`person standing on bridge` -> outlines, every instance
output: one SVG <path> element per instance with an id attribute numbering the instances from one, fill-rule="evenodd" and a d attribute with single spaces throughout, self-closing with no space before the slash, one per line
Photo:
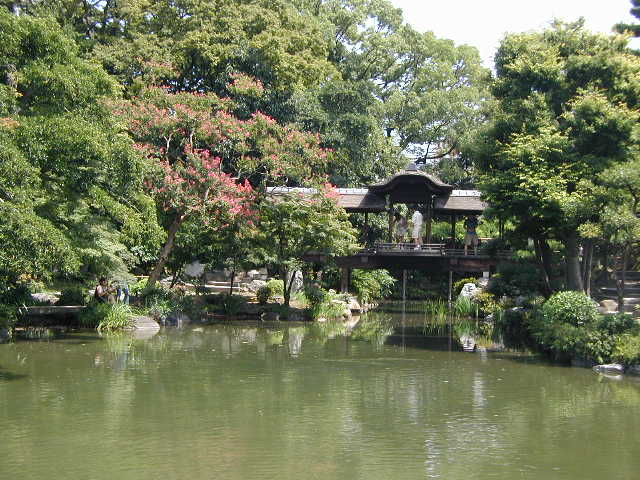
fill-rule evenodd
<path id="1" fill-rule="evenodd" d="M 415 250 L 420 250 L 422 243 L 422 232 L 423 216 L 417 207 L 413 214 L 412 219 L 413 228 L 412 233 L 412 237 L 416 246 L 415 245 Z"/>
<path id="2" fill-rule="evenodd" d="M 474 255 L 477 255 L 477 250 L 479 239 L 476 230 L 479 222 L 476 216 L 469 216 L 464 223 L 465 230 L 464 247 L 464 255 L 467 255 L 467 250 L 469 246 L 473 246 L 474 250 Z"/>
<path id="3" fill-rule="evenodd" d="M 406 217 L 398 212 L 396 214 L 396 221 L 395 225 L 396 235 L 396 243 L 403 243 L 406 241 L 406 237 L 408 232 L 408 223 Z"/>

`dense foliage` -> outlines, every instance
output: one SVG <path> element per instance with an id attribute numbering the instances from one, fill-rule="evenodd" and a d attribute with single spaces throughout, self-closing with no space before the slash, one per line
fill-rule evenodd
<path id="1" fill-rule="evenodd" d="M 512 221 L 520 234 L 534 239 L 540 263 L 549 278 L 551 267 L 549 240 L 560 241 L 563 247 L 569 289 L 582 290 L 589 282 L 590 262 L 580 264 L 580 246 L 584 246 L 587 259 L 595 239 L 608 240 L 611 236 L 603 232 L 610 219 L 609 212 L 617 212 L 620 218 L 629 218 L 629 230 L 637 232 L 633 219 L 637 209 L 632 194 L 611 182 L 617 169 L 632 170 L 637 158 L 639 130 L 640 59 L 627 48 L 627 38 L 592 34 L 578 24 L 557 23 L 544 32 L 507 35 L 496 55 L 496 78 L 492 87 L 497 103 L 492 120 L 477 142 L 475 153 L 481 189 L 496 212 Z"/>

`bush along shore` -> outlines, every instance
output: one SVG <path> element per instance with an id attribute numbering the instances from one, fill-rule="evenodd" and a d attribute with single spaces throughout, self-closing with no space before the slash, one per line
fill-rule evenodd
<path id="1" fill-rule="evenodd" d="M 444 302 L 429 302 L 426 311 L 433 316 L 451 314 L 455 316 L 482 319 L 475 323 L 476 327 L 470 330 L 469 335 L 490 337 L 507 348 L 526 349 L 543 355 L 555 362 L 591 368 L 606 373 L 631 373 L 640 374 L 640 324 L 630 313 L 601 313 L 596 302 L 581 291 L 562 291 L 554 294 L 547 299 L 538 295 L 511 297 L 504 295 L 498 297 L 494 292 L 504 293 L 505 289 L 514 288 L 498 276 L 496 280 L 492 280 L 486 289 L 478 288 L 476 279 L 471 278 L 463 279 L 454 286 L 457 296 L 450 312 Z"/>
<path id="2" fill-rule="evenodd" d="M 170 289 L 166 283 L 159 283 L 151 290 L 146 290 L 146 279 L 142 279 L 131 286 L 131 305 L 119 302 L 111 303 L 97 303 L 93 297 L 91 288 L 80 285 L 74 285 L 63 288 L 61 292 L 31 294 L 28 289 L 14 293 L 14 303 L 3 310 L 0 334 L 4 340 L 10 339 L 15 326 L 31 328 L 43 325 L 42 319 L 19 317 L 20 306 L 80 306 L 85 307 L 71 318 L 48 320 L 43 324 L 53 326 L 57 320 L 66 327 L 96 329 L 100 332 L 133 329 L 136 317 L 148 317 L 161 325 L 180 325 L 193 322 L 197 323 L 220 322 L 238 319 L 247 319 L 265 321 L 307 321 L 348 320 L 355 313 L 360 313 L 367 310 L 388 293 L 395 280 L 385 272 L 362 272 L 354 277 L 356 295 L 339 294 L 316 283 L 301 284 L 293 294 L 289 308 L 283 305 L 284 281 L 274 278 L 261 283 L 252 291 L 243 291 L 233 295 L 224 293 L 205 293 L 200 289 L 188 290 L 180 286 Z"/>

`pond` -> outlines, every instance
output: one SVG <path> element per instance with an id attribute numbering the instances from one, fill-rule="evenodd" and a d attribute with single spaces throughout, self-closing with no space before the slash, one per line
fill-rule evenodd
<path id="1" fill-rule="evenodd" d="M 92 332 L 74 333 L 40 341 L 28 340 L 0 345 L 0 478 L 5 479 L 316 479 L 599 479 L 636 479 L 640 470 L 640 382 L 634 378 L 615 379 L 597 375 L 590 370 L 551 365 L 527 355 L 507 353 L 463 353 L 442 334 L 426 338 L 415 328 L 424 319 L 408 314 L 403 325 L 400 314 L 370 313 L 352 330 L 339 324 L 283 325 L 277 327 L 225 325 L 166 329 L 149 339 L 135 339 L 125 334 L 100 337 Z"/>

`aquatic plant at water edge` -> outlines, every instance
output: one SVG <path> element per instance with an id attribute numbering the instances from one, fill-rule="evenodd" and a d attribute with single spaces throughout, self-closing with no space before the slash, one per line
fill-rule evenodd
<path id="1" fill-rule="evenodd" d="M 458 316 L 462 317 L 466 317 L 473 316 L 477 317 L 479 308 L 478 304 L 474 302 L 472 298 L 464 296 L 459 296 L 456 300 L 453 305 L 453 313 Z"/>
<path id="2" fill-rule="evenodd" d="M 100 323 L 106 318 L 112 305 L 108 303 L 102 303 L 92 302 L 78 314 L 78 320 L 80 325 L 85 328 L 97 328 Z"/>
<path id="3" fill-rule="evenodd" d="M 120 303 L 113 304 L 106 304 L 109 308 L 105 317 L 100 322 L 97 328 L 98 332 L 120 330 L 131 327 L 133 325 L 132 312 L 128 305 Z"/>

